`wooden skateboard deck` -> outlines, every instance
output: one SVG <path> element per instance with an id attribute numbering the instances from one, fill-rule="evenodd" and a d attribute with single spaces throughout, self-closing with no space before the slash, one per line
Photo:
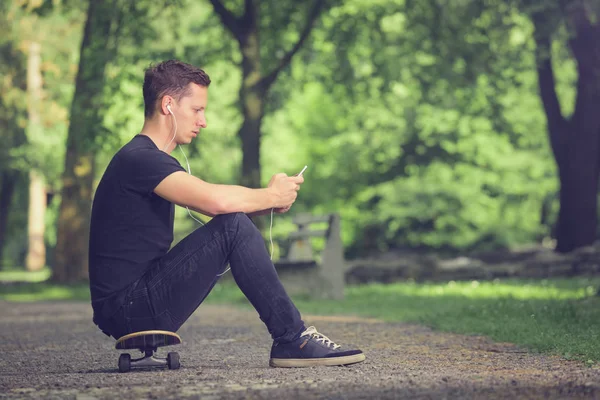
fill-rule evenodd
<path id="1" fill-rule="evenodd" d="M 173 332 L 157 330 L 153 330 L 149 331 L 144 331 L 132 333 L 118 338 L 115 348 L 120 350 L 129 349 L 138 349 L 142 350 L 180 344 L 181 340 L 180 336 Z"/>

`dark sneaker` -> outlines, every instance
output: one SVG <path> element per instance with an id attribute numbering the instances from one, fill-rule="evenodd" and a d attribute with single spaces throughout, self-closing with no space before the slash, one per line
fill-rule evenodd
<path id="1" fill-rule="evenodd" d="M 354 364 L 365 360 L 365 356 L 361 350 L 341 350 L 340 346 L 331 341 L 331 340 L 317 331 L 313 325 L 302 333 L 299 339 L 293 342 L 285 344 L 274 342 L 271 349 L 270 362 L 270 366 L 275 367 L 300 367 L 323 366 L 336 366 Z"/>

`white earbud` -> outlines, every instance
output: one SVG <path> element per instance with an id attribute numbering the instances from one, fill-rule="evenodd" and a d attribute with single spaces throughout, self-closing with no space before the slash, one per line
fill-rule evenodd
<path id="1" fill-rule="evenodd" d="M 173 135 L 171 139 L 168 143 L 163 149 L 163 150 L 167 149 L 170 144 L 172 143 L 175 138 L 177 129 L 177 122 L 173 112 L 172 112 L 170 104 L 167 104 L 166 108 L 167 108 L 173 119 L 174 128 L 173 131 Z"/>

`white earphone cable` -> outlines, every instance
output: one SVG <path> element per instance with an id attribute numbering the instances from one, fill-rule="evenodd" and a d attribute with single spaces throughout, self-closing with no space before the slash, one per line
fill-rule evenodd
<path id="1" fill-rule="evenodd" d="M 271 244 L 270 258 L 272 261 L 273 255 L 273 247 L 272 232 L 273 216 L 274 208 L 271 208 L 270 219 L 270 246 Z"/>
<path id="2" fill-rule="evenodd" d="M 180 145 L 177 145 L 184 156 L 186 161 L 188 172 L 191 176 L 191 169 L 186 155 Z M 204 223 L 194 217 L 191 213 L 188 207 L 186 205 L 186 208 L 190 217 L 199 223 L 203 226 L 204 226 Z"/>

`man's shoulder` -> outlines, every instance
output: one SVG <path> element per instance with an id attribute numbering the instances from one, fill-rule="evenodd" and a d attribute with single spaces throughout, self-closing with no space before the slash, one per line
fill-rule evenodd
<path id="1" fill-rule="evenodd" d="M 131 140 L 121 147 L 114 157 L 122 158 L 123 157 L 136 157 L 140 154 L 149 153 L 154 153 L 159 154 L 161 153 L 150 139 L 142 135 L 138 135 L 134 136 Z"/>
<path id="2" fill-rule="evenodd" d="M 123 146 L 114 156 L 114 160 L 120 165 L 129 166 L 127 165 L 142 163 L 151 163 L 163 160 L 164 161 L 171 158 L 168 154 L 158 149 L 151 139 L 142 135 L 137 135 Z"/>
<path id="3" fill-rule="evenodd" d="M 165 172 L 171 172 L 179 170 L 184 170 L 179 161 L 170 155 L 159 149 L 149 137 L 142 135 L 136 135 L 115 154 L 112 161 L 113 169 L 121 171 L 125 169 L 127 175 L 146 174 L 151 173 L 159 175 Z"/>

